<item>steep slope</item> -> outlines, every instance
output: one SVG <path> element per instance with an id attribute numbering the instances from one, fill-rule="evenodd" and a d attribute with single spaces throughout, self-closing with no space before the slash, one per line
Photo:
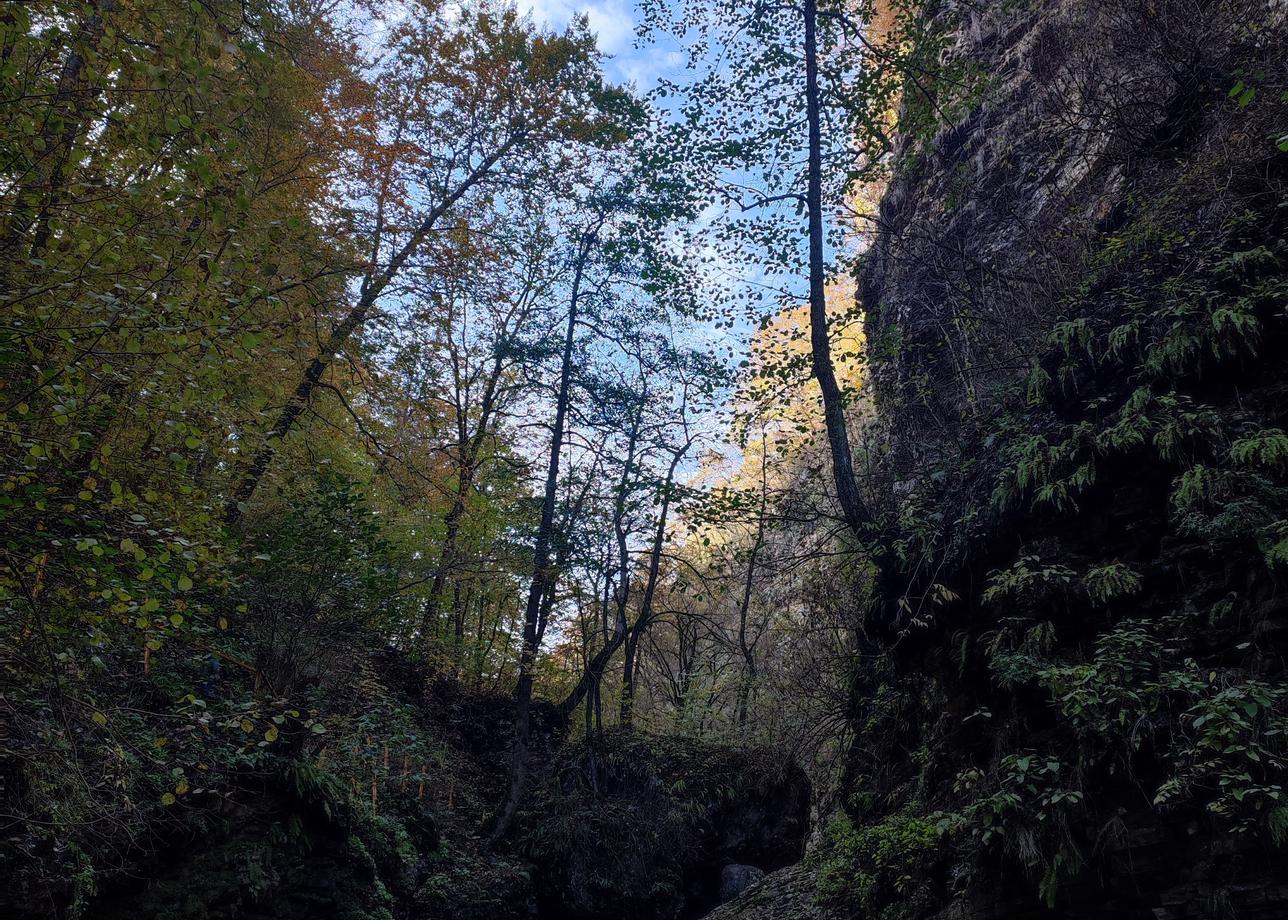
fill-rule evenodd
<path id="1" fill-rule="evenodd" d="M 152 819 L 133 842 L 114 825 L 103 831 L 119 862 L 93 872 L 75 842 L 47 843 L 32 832 L 11 832 L 0 855 L 0 913 L 11 918 L 161 916 L 178 920 L 333 917 L 348 920 L 505 920 L 509 918 L 673 920 L 698 916 L 719 902 L 722 870 L 732 864 L 772 870 L 796 861 L 803 852 L 811 790 L 803 771 L 783 752 L 621 732 L 607 732 L 590 743 L 568 739 L 567 727 L 548 703 L 534 706 L 534 785 L 511 836 L 492 852 L 483 847 L 480 832 L 505 795 L 514 713 L 513 697 L 472 691 L 388 648 L 351 649 L 324 689 L 276 701 L 282 720 L 271 720 L 273 743 L 226 744 L 219 736 L 225 724 L 242 735 L 250 684 L 241 674 L 224 674 L 212 687 L 198 777 L 169 812 Z M 325 699 L 325 711 L 305 710 L 309 699 Z"/>
<path id="2" fill-rule="evenodd" d="M 903 135 L 873 244 L 860 269 L 881 455 L 867 490 L 886 510 L 888 555 L 866 622 L 867 653 L 856 667 L 845 806 L 816 857 L 818 896 L 832 915 L 872 917 L 1280 917 L 1288 913 L 1284 740 L 1288 724 L 1288 599 L 1279 582 L 1288 560 L 1288 370 L 1282 358 L 1288 324 L 1288 6 L 1272 0 L 1087 0 L 944 2 L 923 10 L 949 38 L 938 82 L 923 74 L 952 123 L 931 135 Z"/>

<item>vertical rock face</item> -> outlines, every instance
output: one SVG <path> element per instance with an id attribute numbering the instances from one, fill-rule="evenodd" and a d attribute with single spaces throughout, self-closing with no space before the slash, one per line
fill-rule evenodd
<path id="1" fill-rule="evenodd" d="M 872 354 L 878 429 L 887 448 L 869 491 L 883 500 L 907 562 L 885 585 L 867 625 L 882 651 L 855 678 L 846 828 L 831 835 L 823 860 L 841 892 L 832 912 L 877 917 L 1288 917 L 1287 774 L 1285 770 L 1288 522 L 1288 243 L 1288 6 L 1278 0 L 944 0 L 924 10 L 950 37 L 936 102 L 952 116 L 933 136 L 904 136 L 860 280 Z M 923 819 L 939 830 L 934 846 L 904 830 Z"/>
<path id="2" fill-rule="evenodd" d="M 861 298 L 869 316 L 869 333 L 886 359 L 878 364 L 875 382 L 884 414 L 912 427 L 908 441 L 941 437 L 995 404 L 990 390 L 1024 369 L 1106 257 L 1105 246 L 1159 196 L 1176 193 L 1177 221 L 1216 235 L 1280 159 L 1271 135 L 1285 126 L 1271 111 L 1282 78 L 1285 5 L 1277 0 L 1064 0 L 970 3 L 941 0 L 929 12 L 951 36 L 944 79 L 935 89 L 942 107 L 955 98 L 959 106 L 934 138 L 903 136 L 898 154 L 901 164 L 882 202 L 875 244 L 863 266 Z M 1241 78 L 1264 81 L 1253 103 L 1243 108 L 1227 95 Z M 1122 306 L 1108 302 L 1092 305 L 1111 318 Z"/>

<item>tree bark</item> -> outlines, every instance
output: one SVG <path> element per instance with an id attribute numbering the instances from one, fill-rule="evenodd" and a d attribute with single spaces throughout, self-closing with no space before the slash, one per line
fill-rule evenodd
<path id="1" fill-rule="evenodd" d="M 743 657 L 743 672 L 737 695 L 737 723 L 740 730 L 747 725 L 749 701 L 756 674 L 755 643 L 748 640 L 748 618 L 756 565 L 764 543 L 767 502 L 767 463 L 768 447 L 764 429 L 762 429 L 762 442 L 761 499 L 755 538 L 751 549 L 739 607 L 739 624 L 738 643 L 740 652 Z"/>
<path id="2" fill-rule="evenodd" d="M 84 132 L 89 99 L 95 93 L 81 83 L 87 60 L 77 46 L 83 46 L 90 55 L 96 54 L 106 29 L 105 14 L 116 11 L 116 0 L 102 0 L 83 22 L 59 73 L 59 79 L 39 136 L 42 143 L 39 159 L 31 166 L 35 177 L 19 186 L 0 244 L 0 257 L 7 261 L 15 257 L 20 242 L 30 230 L 34 234 L 28 256 L 34 258 L 43 250 L 50 233 L 48 218 L 66 180 L 65 172 L 73 150 Z"/>
<path id="3" fill-rule="evenodd" d="M 486 847 L 494 846 L 508 831 L 522 797 L 527 778 L 532 694 L 542 601 L 549 581 L 550 557 L 558 479 L 571 384 L 573 351 L 584 270 L 598 232 L 598 227 L 583 234 L 574 271 L 561 362 L 560 380 L 546 474 L 541 515 L 534 547 L 533 574 L 525 606 L 523 635 L 516 689 L 516 713 L 514 741 L 511 757 L 511 782 L 506 799 L 494 820 L 485 842 Z"/>
<path id="4" fill-rule="evenodd" d="M 803 0 L 808 138 L 807 190 L 809 278 L 809 310 L 811 326 L 811 351 L 813 372 L 821 391 L 835 487 L 845 521 L 856 536 L 863 538 L 871 517 L 858 491 L 844 410 L 844 398 L 836 379 L 831 351 L 825 293 L 825 269 L 822 200 L 822 162 L 821 107 L 818 73 L 817 28 L 817 0 Z"/>

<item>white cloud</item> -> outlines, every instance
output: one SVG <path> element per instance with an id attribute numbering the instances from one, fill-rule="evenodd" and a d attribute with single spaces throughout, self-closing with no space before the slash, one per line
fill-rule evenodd
<path id="1" fill-rule="evenodd" d="M 536 22 L 561 29 L 578 13 L 586 13 L 591 29 L 597 35 L 599 48 L 607 54 L 616 55 L 629 53 L 632 48 L 634 33 L 634 19 L 632 7 L 628 0 L 596 0 L 580 3 L 575 0 L 517 0 L 520 11 L 530 13 Z"/>
<path id="2" fill-rule="evenodd" d="M 674 74 L 684 69 L 685 57 L 679 52 L 651 45 L 638 49 L 634 49 L 618 58 L 614 63 L 622 79 L 646 90 L 652 87 L 662 74 Z"/>

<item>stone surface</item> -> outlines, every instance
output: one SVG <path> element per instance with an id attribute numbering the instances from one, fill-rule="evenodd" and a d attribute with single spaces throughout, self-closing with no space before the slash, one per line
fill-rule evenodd
<path id="1" fill-rule="evenodd" d="M 804 863 L 771 873 L 750 887 L 734 900 L 716 909 L 708 916 L 708 920 L 822 920 L 814 902 L 815 878 L 811 868 Z"/>
<path id="2" fill-rule="evenodd" d="M 723 867 L 721 871 L 719 895 L 721 902 L 727 902 L 737 897 L 758 881 L 763 878 L 765 874 L 763 870 L 753 866 L 742 864 L 731 864 Z"/>
<path id="3" fill-rule="evenodd" d="M 1162 711 L 1141 720 L 1142 743 L 1129 755 L 1086 747 L 1041 687 L 1005 688 L 990 672 L 989 645 L 1014 626 L 1049 628 L 1047 659 L 1085 663 L 1109 628 L 1133 619 L 1150 624 L 1198 613 L 1184 634 L 1186 655 L 1235 682 L 1253 676 L 1282 685 L 1288 648 L 1280 586 L 1252 539 L 1215 544 L 1180 529 L 1172 485 L 1198 459 L 1221 464 L 1229 444 L 1194 435 L 1187 454 L 1166 459 L 1147 438 L 1140 450 L 1094 450 L 1094 484 L 1060 509 L 1025 498 L 1001 510 L 989 494 L 1004 464 L 1000 419 L 1053 445 L 1080 423 L 1091 433 L 1142 384 L 1134 363 L 1116 364 L 1102 353 L 1079 364 L 1052 353 L 1055 324 L 1072 317 L 1106 331 L 1142 315 L 1141 344 L 1162 340 L 1181 309 L 1252 282 L 1204 263 L 1206 255 L 1267 247 L 1265 277 L 1282 279 L 1288 160 L 1267 142 L 1282 115 L 1227 99 L 1233 73 L 1256 72 L 1281 94 L 1288 78 L 1288 7 L 1268 0 L 942 0 L 925 6 L 953 34 L 948 57 L 989 76 L 987 91 L 933 136 L 901 139 L 903 160 L 880 205 L 879 228 L 859 272 L 860 296 L 874 353 L 869 378 L 878 414 L 876 436 L 888 449 L 871 490 L 888 510 L 934 509 L 937 541 L 928 570 L 957 597 L 912 624 L 896 603 L 930 587 L 914 581 L 885 586 L 868 632 L 891 639 L 890 674 L 856 682 L 850 776 L 855 823 L 874 822 L 915 795 L 926 809 L 955 806 L 954 781 L 966 765 L 990 771 L 1004 751 L 1059 750 L 1076 768 L 1085 799 L 1069 820 L 1066 840 L 1086 860 L 1052 912 L 1036 894 L 1046 858 L 1012 839 L 967 868 L 954 853 L 925 885 L 941 903 L 938 920 L 1027 920 L 1047 917 L 1164 920 L 1288 917 L 1288 863 L 1263 836 L 1235 834 L 1194 799 L 1172 809 L 1149 807 L 1159 782 L 1173 769 L 1151 746 L 1175 726 Z M 1242 360 L 1199 359 L 1151 386 L 1249 431 L 1288 427 L 1282 347 L 1287 333 L 1283 308 L 1262 303 L 1258 314 L 1263 344 Z M 1121 560 L 1139 574 L 1144 590 L 1120 606 L 1068 601 L 990 603 L 984 596 L 992 574 L 1031 554 L 1083 572 Z M 1026 401 L 1023 394 L 1036 368 L 1054 381 Z"/>

